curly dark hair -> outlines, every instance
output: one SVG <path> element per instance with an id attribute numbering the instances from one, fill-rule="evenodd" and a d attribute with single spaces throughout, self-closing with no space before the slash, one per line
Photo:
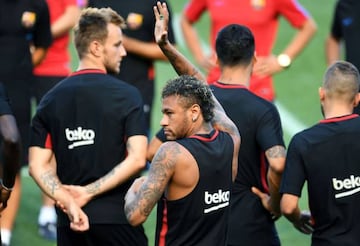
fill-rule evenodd
<path id="1" fill-rule="evenodd" d="M 168 81 L 164 87 L 162 91 L 162 99 L 163 99 L 169 96 L 176 95 L 181 97 L 184 108 L 188 108 L 195 104 L 199 105 L 205 122 L 211 121 L 214 115 L 214 102 L 212 98 L 212 93 L 208 85 L 192 76 L 187 75 L 183 75 Z"/>

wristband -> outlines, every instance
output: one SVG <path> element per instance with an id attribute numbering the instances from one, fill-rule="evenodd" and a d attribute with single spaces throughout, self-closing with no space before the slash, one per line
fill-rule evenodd
<path id="1" fill-rule="evenodd" d="M 1 178 L 0 180 L 0 184 L 2 189 L 6 191 L 10 192 L 14 189 L 13 188 L 9 188 L 7 187 L 3 184 L 3 180 Z"/>

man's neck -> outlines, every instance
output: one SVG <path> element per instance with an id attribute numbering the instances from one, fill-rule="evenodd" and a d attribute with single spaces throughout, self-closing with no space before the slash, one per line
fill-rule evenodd
<path id="1" fill-rule="evenodd" d="M 236 68 L 230 67 L 232 68 L 222 68 L 222 71 L 218 81 L 224 84 L 233 84 L 242 85 L 248 87 L 251 75 L 249 71 L 245 68 L 241 67 Z"/>
<path id="2" fill-rule="evenodd" d="M 326 110 L 324 107 L 324 113 L 325 117 L 324 118 L 326 119 L 339 117 L 349 115 L 353 113 L 353 109 L 352 105 L 334 104 L 333 103 L 332 107 L 328 107 Z"/>
<path id="3" fill-rule="evenodd" d="M 197 134 L 210 134 L 213 129 L 214 129 L 211 124 L 210 122 L 202 122 L 204 123 L 195 124 L 190 131 L 189 137 L 190 136 Z"/>
<path id="4" fill-rule="evenodd" d="M 96 60 L 84 58 L 79 61 L 79 64 L 77 70 L 91 69 L 95 69 L 102 70 L 106 72 L 106 69 L 103 64 L 99 64 Z"/>

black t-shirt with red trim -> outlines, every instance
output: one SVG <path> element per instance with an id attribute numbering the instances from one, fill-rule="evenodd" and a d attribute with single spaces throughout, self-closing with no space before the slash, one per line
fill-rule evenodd
<path id="1" fill-rule="evenodd" d="M 135 135 L 146 135 L 143 116 L 141 97 L 137 89 L 98 70 L 81 70 L 62 81 L 45 95 L 38 106 L 37 111 L 32 121 L 31 132 L 31 146 L 38 146 L 44 148 L 51 148 L 55 154 L 57 163 L 57 173 L 62 183 L 67 184 L 85 185 L 98 179 L 106 174 L 126 157 L 126 139 Z M 124 202 L 124 196 L 133 180 L 129 181 L 106 193 L 96 198 L 84 207 L 84 211 L 89 217 L 91 224 L 122 224 L 127 223 L 123 210 Z M 59 224 L 69 226 L 68 216 L 59 211 Z"/>
<path id="2" fill-rule="evenodd" d="M 267 174 L 268 168 L 268 164 L 265 155 L 265 151 L 272 147 L 277 145 L 284 146 L 282 127 L 279 114 L 275 106 L 271 103 L 257 96 L 248 90 L 245 86 L 225 84 L 216 81 L 211 87 L 216 98 L 220 102 L 227 114 L 237 126 L 240 132 L 241 138 L 241 144 L 238 161 L 238 173 L 233 188 L 233 192 L 231 198 L 231 211 L 229 233 L 229 244 L 232 245 L 248 245 L 280 245 L 274 224 L 268 211 L 264 209 L 258 197 L 251 192 L 251 187 L 256 187 L 264 192 L 268 192 Z"/>
<path id="3" fill-rule="evenodd" d="M 360 136 L 360 117 L 356 114 L 323 120 L 314 126 L 295 135 L 290 142 L 288 150 L 285 171 L 283 175 L 281 187 L 281 193 L 291 194 L 300 197 L 305 181 L 307 182 L 308 197 L 310 209 L 315 222 L 314 231 L 312 234 L 312 245 L 317 246 L 345 245 L 352 246 L 359 245 L 360 239 L 360 165 L 360 146 L 359 142 Z"/>

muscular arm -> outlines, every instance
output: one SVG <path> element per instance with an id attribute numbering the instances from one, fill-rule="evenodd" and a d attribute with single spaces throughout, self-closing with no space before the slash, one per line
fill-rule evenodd
<path id="1" fill-rule="evenodd" d="M 154 42 L 146 42 L 136 39 L 125 36 L 124 37 L 124 46 L 127 52 L 131 53 L 153 60 L 160 60 L 167 61 L 167 58 L 156 43 Z"/>
<path id="2" fill-rule="evenodd" d="M 146 152 L 147 144 L 147 140 L 146 136 L 139 135 L 129 137 L 127 144 L 127 157 L 110 171 L 105 175 L 97 180 L 83 187 L 81 186 L 67 186 L 67 189 L 70 190 L 80 206 L 83 206 L 95 197 L 114 188 L 115 187 L 123 183 L 144 169 L 145 165 Z"/>
<path id="3" fill-rule="evenodd" d="M 54 155 L 51 149 L 49 149 L 38 147 L 29 147 L 29 172 L 32 177 L 42 190 L 51 198 L 60 202 L 66 206 L 68 200 L 72 199 L 69 193 L 63 188 L 61 183 L 56 173 L 56 165 L 54 159 Z"/>
<path id="4" fill-rule="evenodd" d="M 134 226 L 143 223 L 149 215 L 156 203 L 164 192 L 170 179 L 173 176 L 178 157 L 181 157 L 180 145 L 175 142 L 170 141 L 165 143 L 161 146 L 153 159 L 148 175 L 139 179 L 137 179 L 129 189 L 125 198 L 125 214 L 130 224 Z"/>
<path id="5" fill-rule="evenodd" d="M 77 22 L 80 15 L 80 9 L 78 6 L 74 5 L 69 5 L 71 6 L 67 6 L 64 12 L 51 26 L 51 31 L 53 38 L 57 38 L 63 35 L 68 33 L 74 26 Z"/>
<path id="6" fill-rule="evenodd" d="M 179 75 L 190 75 L 206 83 L 206 80 L 203 74 L 187 59 L 168 41 L 167 34 L 167 27 L 169 18 L 167 9 L 166 4 L 162 4 L 158 3 L 156 7 L 154 7 L 154 14 L 156 19 L 155 30 L 154 32 L 156 41 L 161 49 L 168 58 L 173 67 Z M 233 167 L 233 181 L 237 173 L 238 152 L 240 147 L 240 134 L 235 124 L 228 117 L 225 112 L 221 105 L 213 94 L 213 99 L 215 103 L 214 113 L 214 117 L 212 121 L 213 127 L 224 132 L 228 132 L 231 136 L 233 140 L 234 144 Z M 160 20 L 160 13 L 164 18 Z"/>
<path id="7" fill-rule="evenodd" d="M 283 214 L 290 222 L 294 223 L 299 220 L 300 216 L 300 209 L 298 205 L 299 196 L 298 198 L 297 196 L 290 194 L 283 194 L 281 201 L 281 210 Z"/>
<path id="8" fill-rule="evenodd" d="M 278 146 L 274 146 L 268 149 L 265 153 L 267 159 L 269 163 L 269 169 L 267 175 L 270 197 L 269 203 L 271 211 L 276 215 L 281 215 L 280 207 L 280 203 L 281 195 L 279 192 L 281 181 L 282 174 L 284 170 L 285 164 L 285 148 L 279 145 Z"/>
<path id="9" fill-rule="evenodd" d="M 238 168 L 238 153 L 240 148 L 240 144 L 241 140 L 239 131 L 237 127 L 236 126 L 226 114 L 219 102 L 216 99 L 213 94 L 214 101 L 217 103 L 215 103 L 214 116 L 212 120 L 212 124 L 214 128 L 225 132 L 229 133 L 233 140 L 234 146 L 233 158 L 232 163 L 232 180 L 234 181 L 236 177 Z"/>
<path id="10" fill-rule="evenodd" d="M 56 173 L 56 162 L 52 150 L 39 147 L 29 147 L 29 172 L 32 177 L 41 189 L 51 198 L 61 203 L 63 206 L 70 220 L 70 226 L 73 230 L 78 231 L 85 231 L 89 229 L 89 223 L 88 218 L 86 215 L 76 203 L 72 196 L 69 193 L 63 186 L 60 181 Z"/>

